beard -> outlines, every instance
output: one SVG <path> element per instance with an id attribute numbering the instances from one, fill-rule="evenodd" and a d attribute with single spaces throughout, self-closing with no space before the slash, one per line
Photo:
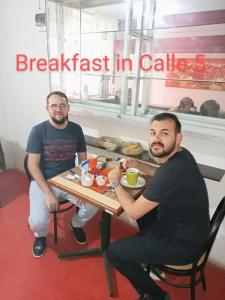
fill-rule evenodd
<path id="1" fill-rule="evenodd" d="M 60 125 L 65 123 L 68 119 L 68 114 L 67 116 L 63 116 L 59 119 L 55 118 L 54 116 L 50 116 L 53 122 Z"/>
<path id="2" fill-rule="evenodd" d="M 171 145 L 166 148 L 165 148 L 163 144 L 159 142 L 156 142 L 152 143 L 149 149 L 151 154 L 155 157 L 157 158 L 161 158 L 165 157 L 169 155 L 175 150 L 176 146 L 176 140 L 175 140 L 172 145 Z M 159 151 L 160 150 L 153 150 L 154 145 L 155 146 L 159 146 L 163 149 Z"/>

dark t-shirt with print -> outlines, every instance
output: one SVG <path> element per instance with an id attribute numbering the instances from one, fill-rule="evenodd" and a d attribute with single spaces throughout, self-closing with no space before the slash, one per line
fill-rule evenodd
<path id="1" fill-rule="evenodd" d="M 40 167 L 46 179 L 50 178 L 59 174 L 60 173 L 72 168 L 75 166 L 76 153 L 82 152 L 86 152 L 86 146 L 82 128 L 77 124 L 69 121 L 68 126 L 64 129 L 58 129 L 51 125 L 50 121 L 45 121 L 33 127 L 29 136 L 27 144 L 27 152 L 30 153 L 41 154 Z"/>
<path id="2" fill-rule="evenodd" d="M 182 151 L 177 153 L 161 166 L 157 170 L 155 174 L 144 191 L 143 196 L 147 199 L 159 203 L 157 210 L 158 212 L 156 221 L 152 227 L 152 230 L 157 234 L 169 237 L 188 245 L 192 248 L 197 249 L 202 246 L 209 233 L 209 211 L 208 196 L 205 182 L 201 175 L 195 160 L 191 153 L 186 149 L 182 147 Z"/>

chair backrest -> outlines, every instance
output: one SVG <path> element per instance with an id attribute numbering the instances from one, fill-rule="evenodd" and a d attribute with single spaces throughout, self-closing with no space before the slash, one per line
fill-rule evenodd
<path id="1" fill-rule="evenodd" d="M 210 221 L 210 227 L 212 227 L 213 223 L 214 225 L 215 220 L 223 207 L 224 207 L 225 197 L 225 196 L 224 196 L 218 205 Z"/>
<path id="2" fill-rule="evenodd" d="M 195 267 L 199 266 L 199 262 L 200 258 L 202 260 L 201 265 L 203 268 L 206 263 L 212 247 L 214 242 L 220 226 L 224 218 L 225 212 L 225 197 L 223 197 L 216 209 L 210 221 L 210 231 L 209 236 L 205 244 L 200 251 L 198 256 L 193 264 L 193 267 Z"/>
<path id="3" fill-rule="evenodd" d="M 24 168 L 26 175 L 29 180 L 30 182 L 32 178 L 28 169 L 27 162 L 28 164 L 28 154 L 26 154 L 24 158 Z"/>
<path id="4" fill-rule="evenodd" d="M 0 170 L 3 169 L 1 170 L 6 170 L 6 168 L 4 154 L 1 144 L 1 141 L 0 144 Z"/>

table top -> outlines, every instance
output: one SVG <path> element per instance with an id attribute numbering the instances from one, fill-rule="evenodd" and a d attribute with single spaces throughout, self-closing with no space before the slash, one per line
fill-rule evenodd
<path id="1" fill-rule="evenodd" d="M 68 170 L 48 180 L 49 184 L 56 187 L 61 190 L 67 192 L 67 193 L 77 197 L 82 200 L 100 208 L 111 214 L 116 216 L 120 215 L 123 210 L 117 198 L 116 194 L 112 191 L 106 191 L 103 193 L 81 185 L 81 179 L 67 179 L 66 176 L 70 174 Z M 137 188 L 124 188 L 135 200 L 143 193 L 144 187 L 136 189 Z M 72 170 L 77 174 L 80 175 L 80 169 L 77 167 Z"/>

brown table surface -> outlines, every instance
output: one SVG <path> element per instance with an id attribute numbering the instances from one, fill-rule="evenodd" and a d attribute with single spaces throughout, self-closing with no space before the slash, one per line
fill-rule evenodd
<path id="1" fill-rule="evenodd" d="M 71 173 L 68 172 L 70 171 L 66 171 L 48 180 L 49 184 L 72 195 L 77 197 L 82 200 L 100 208 L 111 214 L 111 215 L 118 216 L 123 210 L 119 202 L 118 201 L 115 193 L 111 191 L 107 191 L 103 193 L 98 192 L 90 188 L 82 186 L 80 179 L 67 179 L 66 176 Z M 133 198 L 138 198 L 143 191 L 144 187 L 136 189 L 134 188 L 128 188 L 124 187 Z M 80 175 L 80 170 L 78 166 L 72 170 L 78 175 Z M 143 174 L 142 176 L 146 178 Z"/>

